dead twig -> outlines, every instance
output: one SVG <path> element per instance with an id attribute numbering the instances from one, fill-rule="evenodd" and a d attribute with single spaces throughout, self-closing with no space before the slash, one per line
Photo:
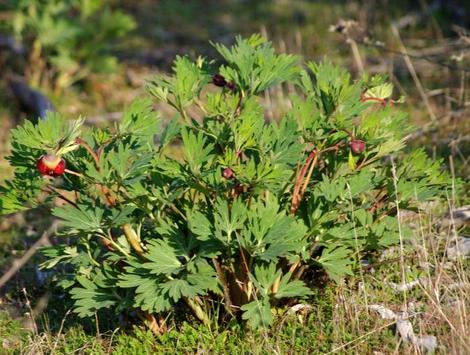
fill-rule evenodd
<path id="1" fill-rule="evenodd" d="M 372 47 L 381 51 L 384 52 L 410 58 L 416 60 L 420 60 L 444 67 L 454 71 L 466 72 L 470 72 L 470 67 L 466 67 L 459 65 L 450 63 L 442 60 L 436 59 L 436 53 L 426 53 L 426 50 L 421 50 L 421 53 L 410 53 L 409 51 L 397 50 L 386 47 L 384 43 L 380 41 L 371 39 L 363 29 L 354 21 L 349 21 L 341 20 L 335 25 L 330 26 L 330 31 L 342 34 L 347 41 L 350 37 L 356 43 L 368 47 Z M 470 50 L 468 37 L 461 37 L 461 43 L 450 43 L 451 48 L 446 48 L 439 52 L 446 55 L 450 52 L 459 51 L 463 53 Z M 396 29 L 397 32 L 399 30 L 395 27 L 391 27 Z M 434 48 L 432 52 L 436 51 Z"/>
<path id="2" fill-rule="evenodd" d="M 399 33 L 397 28 L 392 26 L 392 30 L 399 43 L 400 49 L 403 54 L 403 57 L 410 73 L 413 79 L 421 97 L 425 105 L 431 119 L 433 123 L 437 122 L 437 118 L 432 109 L 427 96 L 422 85 L 420 80 L 412 63 L 405 47 L 402 41 Z"/>
<path id="3" fill-rule="evenodd" d="M 50 228 L 45 231 L 42 235 L 40 239 L 35 242 L 26 252 L 21 258 L 14 260 L 11 267 L 0 279 L 0 288 L 2 288 L 35 254 L 40 247 L 50 244 L 49 238 L 57 226 L 58 222 L 57 221 L 52 224 Z"/>

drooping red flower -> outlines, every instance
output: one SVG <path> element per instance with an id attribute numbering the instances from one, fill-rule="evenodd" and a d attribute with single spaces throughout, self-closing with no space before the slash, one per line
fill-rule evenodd
<path id="1" fill-rule="evenodd" d="M 230 168 L 225 168 L 222 173 L 222 175 L 225 179 L 229 180 L 234 178 L 235 176 L 233 170 Z"/>
<path id="2" fill-rule="evenodd" d="M 223 76 L 219 74 L 215 74 L 212 79 L 212 83 L 217 86 L 220 87 L 225 87 L 227 84 L 227 82 Z"/>
<path id="3" fill-rule="evenodd" d="M 56 155 L 52 154 L 48 154 L 40 157 L 40 158 L 37 162 L 37 168 L 40 174 L 42 175 L 55 176 L 53 177 L 59 176 L 63 174 L 65 170 L 66 163 L 64 159 Z"/>
<path id="4" fill-rule="evenodd" d="M 363 140 L 356 139 L 352 139 L 350 143 L 350 147 L 353 153 L 358 154 L 360 154 L 365 150 L 366 144 Z"/>

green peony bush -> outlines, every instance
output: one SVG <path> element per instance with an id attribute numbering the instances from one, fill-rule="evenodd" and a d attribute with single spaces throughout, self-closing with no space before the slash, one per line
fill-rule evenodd
<path id="1" fill-rule="evenodd" d="M 164 318 L 176 310 L 184 309 L 206 324 L 244 319 L 252 327 L 269 326 L 273 320 L 273 309 L 293 300 L 305 299 L 312 294 L 308 269 L 321 267 L 336 282 L 356 271 L 365 255 L 397 243 L 410 234 L 405 225 L 399 230 L 397 215 L 398 210 L 417 210 L 422 202 L 441 198 L 448 187 L 449 177 L 441 170 L 439 162 L 429 160 L 422 150 L 403 152 L 411 128 L 405 114 L 391 104 L 392 86 L 379 77 L 364 77 L 354 82 L 345 70 L 328 63 L 302 63 L 297 56 L 275 53 L 270 43 L 257 35 L 247 39 L 238 38 L 234 46 L 214 45 L 224 60 L 222 65 L 200 58 L 194 62 L 185 57 L 176 57 L 171 75 L 155 78 L 148 87 L 151 97 L 136 99 L 113 129 L 86 128 L 81 120 L 67 121 L 55 113 L 35 125 L 27 122 L 12 131 L 12 152 L 9 160 L 15 168 L 15 178 L 1 189 L 0 208 L 3 214 L 50 204 L 55 199 L 63 199 L 63 205 L 51 209 L 51 214 L 63 221 L 59 234 L 74 241 L 71 245 L 59 244 L 44 250 L 47 260 L 42 266 L 48 268 L 66 265 L 58 275 L 60 284 L 75 300 L 75 310 L 81 317 L 90 317 L 103 308 L 136 315 L 156 332 L 164 331 Z M 290 108 L 278 122 L 266 122 L 260 95 L 267 89 L 285 83 L 295 84 L 296 94 L 289 97 Z M 162 102 L 174 107 L 175 116 L 162 121 L 151 105 Z M 59 175 L 52 162 L 67 162 Z M 48 161 L 47 169 L 37 169 L 46 156 Z"/>

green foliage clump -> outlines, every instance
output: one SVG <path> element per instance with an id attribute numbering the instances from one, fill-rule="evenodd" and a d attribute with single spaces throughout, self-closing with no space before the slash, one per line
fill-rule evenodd
<path id="1" fill-rule="evenodd" d="M 28 124 L 13 130 L 11 164 L 18 170 L 15 179 L 1 190 L 0 208 L 4 214 L 39 205 L 57 198 L 66 202 L 50 212 L 62 221 L 61 235 L 75 240 L 70 246 L 54 246 L 44 250 L 48 259 L 43 266 L 49 268 L 66 265 L 59 283 L 71 293 L 79 316 L 92 317 L 99 309 L 108 308 L 142 318 L 156 333 L 163 330 L 165 316 L 186 310 L 204 323 L 243 319 L 253 328 L 272 325 L 275 308 L 293 300 L 304 299 L 312 295 L 311 269 L 321 267 L 336 282 L 357 270 L 363 255 L 397 243 L 410 232 L 398 223 L 399 210 L 418 210 L 423 202 L 442 198 L 448 187 L 448 176 L 420 150 L 407 154 L 403 152 L 410 127 L 405 115 L 393 106 L 391 86 L 379 77 L 363 77 L 354 82 L 345 70 L 328 63 L 301 65 L 299 57 L 275 54 L 270 43 L 257 35 L 247 40 L 239 38 L 233 48 L 215 45 L 225 62 L 218 68 L 200 57 L 194 64 L 189 58 L 177 57 L 172 76 L 156 78 L 149 86 L 149 91 L 157 101 L 167 103 L 175 109 L 176 117 L 163 127 L 149 99 L 139 99 L 130 106 L 114 129 L 80 129 L 81 121 L 69 123 L 54 115 L 34 126 Z M 272 86 L 288 82 L 297 88 L 290 98 L 290 110 L 277 122 L 266 121 L 260 93 Z M 41 177 L 35 168 L 35 160 L 51 149 L 50 142 L 56 142 L 53 150 L 67 161 L 68 170 L 61 178 Z M 216 87 L 210 83 L 212 74 L 218 74 Z M 175 146 L 180 148 L 180 158 L 173 158 Z M 70 137 L 80 137 L 71 144 Z"/>
<path id="2" fill-rule="evenodd" d="M 61 90 L 86 77 L 91 73 L 108 72 L 114 71 L 117 66 L 117 61 L 110 51 L 116 40 L 122 37 L 137 26 L 132 17 L 112 8 L 110 0 L 69 0 L 65 1 L 49 0 L 13 0 L 0 7 L 11 13 L 10 30 L 18 40 L 29 49 L 29 63 L 28 76 L 33 85 L 38 85 L 43 81 L 49 78 L 53 78 L 53 84 L 57 90 Z"/>

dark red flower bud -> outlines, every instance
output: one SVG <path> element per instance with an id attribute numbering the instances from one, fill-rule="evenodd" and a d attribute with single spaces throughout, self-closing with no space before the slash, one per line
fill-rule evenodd
<path id="1" fill-rule="evenodd" d="M 37 162 L 37 168 L 40 174 L 42 175 L 55 176 L 59 176 L 63 174 L 65 170 L 65 164 L 66 166 L 65 160 L 53 154 L 48 154 L 41 157 Z"/>
<path id="2" fill-rule="evenodd" d="M 240 195 L 245 192 L 244 186 L 239 184 L 236 184 L 232 190 L 231 189 L 231 193 L 232 197 L 236 197 Z"/>
<path id="3" fill-rule="evenodd" d="M 234 91 L 236 88 L 236 84 L 232 82 L 228 82 L 226 85 L 226 86 L 229 90 Z"/>
<path id="4" fill-rule="evenodd" d="M 353 153 L 358 154 L 360 154 L 365 150 L 366 144 L 364 141 L 356 139 L 352 139 L 350 143 L 350 147 Z"/>
<path id="5" fill-rule="evenodd" d="M 234 178 L 235 176 L 233 170 L 230 168 L 225 168 L 222 173 L 222 175 L 225 179 L 229 180 Z"/>
<path id="6" fill-rule="evenodd" d="M 215 74 L 212 79 L 212 83 L 215 85 L 219 87 L 224 87 L 228 84 L 223 76 L 219 74 Z"/>

